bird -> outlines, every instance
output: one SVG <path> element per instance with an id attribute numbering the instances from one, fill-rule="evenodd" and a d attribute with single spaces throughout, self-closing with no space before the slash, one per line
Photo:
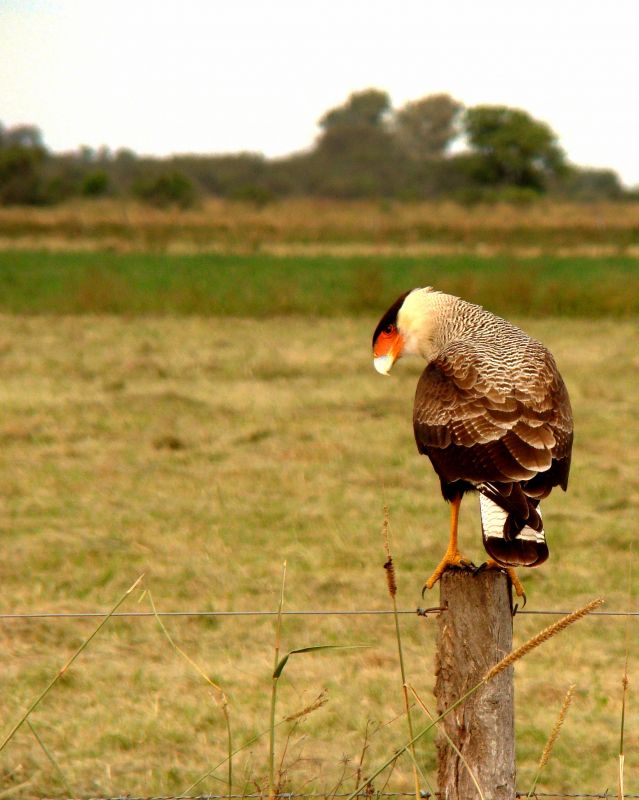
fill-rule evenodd
<path id="1" fill-rule="evenodd" d="M 544 345 L 508 321 L 471 302 L 428 286 L 403 293 L 385 312 L 374 331 L 372 343 L 374 368 L 387 376 L 396 360 L 409 355 L 421 357 L 427 363 L 417 383 L 413 412 L 413 428 L 418 451 L 429 458 L 440 481 L 442 495 L 450 504 L 450 539 L 443 558 L 425 584 L 423 592 L 433 587 L 447 568 L 477 568 L 459 552 L 458 524 L 461 501 L 467 492 L 478 492 L 483 544 L 489 558 L 480 568 L 498 569 L 507 573 L 518 596 L 527 599 L 515 569 L 519 567 L 537 567 L 548 559 L 549 553 L 539 503 L 557 486 L 567 490 L 573 440 L 573 419 L 568 391 L 551 353 Z"/>

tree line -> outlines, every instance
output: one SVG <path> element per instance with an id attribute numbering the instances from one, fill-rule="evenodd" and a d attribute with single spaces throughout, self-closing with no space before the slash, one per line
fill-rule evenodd
<path id="1" fill-rule="evenodd" d="M 320 132 L 311 149 L 273 160 L 252 152 L 227 155 L 188 154 L 162 158 L 141 157 L 129 150 L 92 149 L 84 146 L 71 153 L 52 153 L 46 148 L 40 129 L 29 124 L 6 129 L 0 122 L 0 204 L 51 205 L 73 197 L 132 196 L 151 205 L 189 207 L 209 195 L 262 204 L 288 196 L 309 196 L 341 199 L 384 198 L 410 201 L 446 198 L 468 203 L 497 201 L 526 202 L 544 195 L 579 201 L 638 199 L 639 191 L 625 191 L 614 170 L 585 168 L 570 164 L 551 127 L 522 110 L 505 106 L 481 105 L 467 108 L 447 94 L 432 94 L 394 109 L 387 92 L 369 89 L 351 94 L 343 104 L 327 111 L 319 121 Z"/>

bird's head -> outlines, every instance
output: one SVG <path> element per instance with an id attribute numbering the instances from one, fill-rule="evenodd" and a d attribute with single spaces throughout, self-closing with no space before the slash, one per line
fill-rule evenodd
<path id="1" fill-rule="evenodd" d="M 429 287 L 412 290 L 401 295 L 390 307 L 382 317 L 375 330 L 372 342 L 374 366 L 379 373 L 387 375 L 395 362 L 403 355 L 419 355 L 428 358 L 432 350 L 432 340 L 436 324 L 435 310 L 437 299 L 441 294 Z"/>

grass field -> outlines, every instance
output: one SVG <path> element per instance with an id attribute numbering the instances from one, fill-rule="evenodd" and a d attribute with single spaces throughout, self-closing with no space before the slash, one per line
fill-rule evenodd
<path id="1" fill-rule="evenodd" d="M 588 317 L 633 316 L 639 314 L 639 259 L 626 256 L 591 257 L 557 256 L 526 258 L 503 254 L 484 256 L 465 254 L 415 257 L 397 254 L 342 257 L 328 255 L 300 256 L 209 254 L 184 255 L 147 253 L 0 251 L 0 313 L 167 315 L 244 316 L 263 318 L 275 315 L 354 316 L 376 317 L 397 295 L 415 286 L 427 285 L 472 299 L 503 315 Z"/>
<path id="2" fill-rule="evenodd" d="M 415 450 L 410 419 L 418 363 L 400 363 L 389 380 L 374 374 L 369 354 L 371 328 L 408 269 L 412 281 L 418 267 L 384 265 L 380 292 L 391 292 L 375 313 L 338 304 L 331 318 L 284 316 L 268 318 L 4 314 L 0 335 L 2 612 L 107 610 L 141 572 L 159 610 L 276 608 L 283 559 L 288 561 L 286 608 L 388 609 L 381 530 L 383 504 L 389 504 L 401 608 L 420 605 L 419 589 L 445 548 L 448 513 L 429 465 Z M 153 618 L 111 621 L 32 716 L 33 726 L 76 796 L 180 793 L 226 755 L 224 719 L 203 679 L 170 647 Z M 543 568 L 523 575 L 531 609 L 571 609 L 599 595 L 610 611 L 636 605 L 636 552 L 629 557 L 639 506 L 639 431 L 636 420 L 639 337 L 635 318 L 568 319 L 521 319 L 521 323 L 553 349 L 572 394 L 577 432 L 570 490 L 553 494 L 544 507 L 552 558 Z M 367 650 L 295 656 L 285 669 L 277 716 L 296 713 L 327 688 L 328 703 L 301 721 L 279 727 L 277 754 L 281 758 L 289 727 L 293 729 L 285 758 L 288 789 L 328 791 L 339 783 L 351 790 L 368 727 L 365 768 L 381 763 L 406 739 L 392 617 L 291 617 L 284 620 L 283 649 L 326 643 L 370 644 Z M 518 663 L 516 679 L 519 788 L 526 790 L 569 683 L 577 683 L 577 693 L 551 760 L 543 774 L 539 790 L 601 792 L 616 785 L 623 660 L 630 641 L 630 704 L 626 719 L 626 792 L 639 792 L 638 621 L 599 617 L 584 620 Z M 267 729 L 274 620 L 241 617 L 229 619 L 172 619 L 166 623 L 176 641 L 227 692 L 235 744 Z M 95 620 L 0 620 L 2 662 L 0 704 L 3 735 L 95 625 Z M 89 261 L 4 253 L 2 310 L 22 311 L 45 310 L 54 277 L 92 268 Z M 14 797 L 63 797 L 69 790 L 30 730 L 24 726 L 0 756 L 0 793 L 13 789 Z M 429 703 L 433 677 L 435 622 L 404 615 L 402 624 L 409 680 Z M 235 789 L 265 788 L 267 743 L 264 737 L 235 758 Z M 469 556 L 482 559 L 476 500 L 469 498 L 462 509 L 462 543 Z M 330 286 L 330 262 L 302 262 L 297 281 L 319 270 L 318 311 Z M 548 623 L 548 617 L 516 616 L 517 645 Z M 402 761 L 390 778 L 389 788 L 411 789 L 411 767 Z M 434 785 L 435 744 L 427 739 L 418 750 Z M 144 280 L 164 280 L 170 268 L 148 257 Z M 635 293 L 634 266 L 618 266 L 626 292 Z M 219 265 L 235 275 L 237 291 L 247 291 L 239 261 Z M 223 791 L 224 767 L 197 789 Z M 149 610 L 148 598 L 137 592 L 125 609 Z M 629 597 L 629 562 L 634 562 L 634 595 Z M 63 304 L 69 285 L 61 279 L 57 294 Z M 46 291 L 33 275 L 48 275 Z"/>
<path id="3" fill-rule="evenodd" d="M 573 204 L 542 200 L 523 206 L 497 204 L 466 207 L 449 202 L 405 203 L 386 201 L 329 201 L 297 198 L 261 206 L 215 199 L 206 200 L 199 208 L 187 211 L 154 209 L 125 200 L 78 201 L 47 208 L 0 208 L 0 248 L 68 250 L 70 245 L 77 250 L 152 251 L 184 254 L 196 252 L 258 252 L 306 254 L 331 250 L 336 254 L 372 254 L 400 250 L 408 254 L 421 255 L 465 252 L 490 253 L 515 250 L 526 255 L 562 254 L 595 255 L 639 255 L 639 203 L 611 203 Z"/>

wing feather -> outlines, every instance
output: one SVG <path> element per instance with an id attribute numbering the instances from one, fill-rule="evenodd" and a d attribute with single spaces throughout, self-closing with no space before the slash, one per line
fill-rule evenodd
<path id="1" fill-rule="evenodd" d="M 529 481 L 546 472 L 551 486 L 539 479 L 533 489 L 541 496 L 558 483 L 564 485 L 567 479 L 572 441 L 572 417 L 568 395 L 551 354 L 538 342 L 531 340 L 518 365 L 500 364 L 494 353 L 480 343 L 464 341 L 453 341 L 426 367 L 417 385 L 414 409 L 414 431 L 419 450 L 429 456 L 442 481 L 500 482 Z"/>

